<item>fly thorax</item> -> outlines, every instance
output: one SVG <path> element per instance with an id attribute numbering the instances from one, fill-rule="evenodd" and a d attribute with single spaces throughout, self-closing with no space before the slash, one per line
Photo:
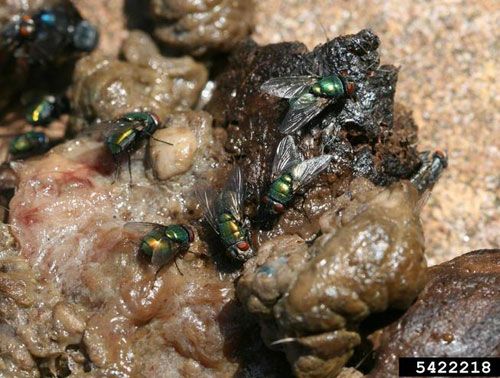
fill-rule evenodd
<path id="1" fill-rule="evenodd" d="M 169 225 L 171 226 L 167 226 L 165 232 L 165 236 L 174 242 L 183 245 L 188 245 L 190 241 L 190 237 L 186 229 L 180 225 Z"/>
<path id="2" fill-rule="evenodd" d="M 136 123 L 140 123 L 142 126 L 142 132 L 147 135 L 151 135 L 155 132 L 159 125 L 159 120 L 157 116 L 152 113 L 148 112 L 133 112 L 125 114 L 125 115 L 121 118 L 129 122 Z"/>
<path id="3" fill-rule="evenodd" d="M 331 76 L 327 76 L 320 79 L 315 85 L 317 86 L 321 96 L 328 97 L 340 97 L 345 94 L 344 85 L 342 80 L 339 76 L 333 75 Z"/>
<path id="4" fill-rule="evenodd" d="M 226 212 L 224 212 L 219 215 L 218 219 L 220 223 L 224 223 L 229 222 L 234 220 L 234 217 L 230 214 Z"/>

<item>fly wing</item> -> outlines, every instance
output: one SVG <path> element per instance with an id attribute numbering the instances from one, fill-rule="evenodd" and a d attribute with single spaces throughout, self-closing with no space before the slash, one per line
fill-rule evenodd
<path id="1" fill-rule="evenodd" d="M 294 167 L 291 171 L 295 183 L 294 186 L 294 190 L 299 190 L 305 186 L 309 183 L 322 171 L 327 168 L 333 156 L 331 155 L 323 155 L 306 160 Z"/>
<path id="2" fill-rule="evenodd" d="M 299 164 L 303 160 L 301 155 L 296 146 L 294 140 L 292 136 L 287 136 L 281 140 L 276 150 L 272 168 L 272 178 L 274 179 L 282 173 L 293 166 Z"/>
<path id="3" fill-rule="evenodd" d="M 196 191 L 196 196 L 200 205 L 203 209 L 204 217 L 217 234 L 218 233 L 217 220 L 217 214 L 215 206 L 216 199 L 216 195 L 212 188 L 207 188 Z"/>
<path id="4" fill-rule="evenodd" d="M 287 113 L 280 126 L 279 127 L 279 131 L 285 134 L 289 134 L 293 133 L 301 128 L 309 122 L 325 108 L 329 103 L 329 99 L 318 97 L 307 93 L 300 96 L 298 99 L 290 101 L 290 108 Z"/>
<path id="5" fill-rule="evenodd" d="M 228 211 L 235 217 L 235 219 L 241 222 L 243 218 L 242 213 L 242 207 L 244 196 L 244 185 L 242 173 L 240 167 L 235 167 L 232 172 L 223 190 L 217 199 L 216 210 L 217 214 Z"/>
<path id="6" fill-rule="evenodd" d="M 293 76 L 289 77 L 282 77 L 272 78 L 263 83 L 261 87 L 261 90 L 271 95 L 278 97 L 290 99 L 298 95 L 303 92 L 317 80 L 317 78 L 313 76 Z"/>
<path id="7" fill-rule="evenodd" d="M 124 231 L 128 234 L 132 235 L 137 238 L 141 238 L 154 229 L 159 227 L 163 227 L 160 224 L 144 222 L 127 222 L 123 227 Z"/>
<path id="8" fill-rule="evenodd" d="M 161 267 L 166 264 L 175 257 L 176 253 L 173 250 L 172 253 L 166 252 L 168 253 L 154 253 L 151 258 L 151 263 L 156 266 Z"/>
<path id="9" fill-rule="evenodd" d="M 108 121 L 96 122 L 91 125 L 82 131 L 81 135 L 88 136 L 95 139 L 100 140 L 104 140 L 109 136 L 121 130 L 126 124 L 126 123 L 120 120 L 112 120 Z"/>

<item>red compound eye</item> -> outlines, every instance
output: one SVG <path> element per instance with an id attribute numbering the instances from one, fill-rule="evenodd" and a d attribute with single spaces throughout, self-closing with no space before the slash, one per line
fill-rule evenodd
<path id="1" fill-rule="evenodd" d="M 238 249 L 243 251 L 247 251 L 250 247 L 249 243 L 245 241 L 240 241 L 242 242 L 237 243 L 237 247 Z"/>
<path id="2" fill-rule="evenodd" d="M 186 225 L 182 226 L 185 228 L 188 234 L 190 244 L 191 243 L 193 242 L 195 238 L 194 232 L 192 228 L 192 227 Z"/>
<path id="3" fill-rule="evenodd" d="M 263 196 L 261 200 L 262 203 L 265 204 L 269 203 L 269 197 L 267 196 Z"/>
<path id="4" fill-rule="evenodd" d="M 159 126 L 160 124 L 160 119 L 157 114 L 150 112 L 150 114 L 156 124 L 156 126 Z"/>
<path id="5" fill-rule="evenodd" d="M 352 96 L 354 93 L 356 89 L 356 88 L 355 84 L 351 81 L 348 81 L 346 87 L 346 91 L 348 95 L 348 96 Z"/>
<path id="6" fill-rule="evenodd" d="M 284 212 L 285 208 L 283 204 L 279 203 L 274 203 L 273 208 L 276 213 L 280 214 Z"/>

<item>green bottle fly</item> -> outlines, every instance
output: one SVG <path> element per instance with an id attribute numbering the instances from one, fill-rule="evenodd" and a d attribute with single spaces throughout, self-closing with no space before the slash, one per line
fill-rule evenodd
<path id="1" fill-rule="evenodd" d="M 298 193 L 320 173 L 329 166 L 332 156 L 330 155 L 323 155 L 310 159 L 304 160 L 298 150 L 294 142 L 293 137 L 287 135 L 278 145 L 273 163 L 272 172 L 272 182 L 262 198 L 258 217 L 261 224 L 265 227 L 272 225 L 278 216 L 279 217 L 293 201 Z"/>
<path id="2" fill-rule="evenodd" d="M 25 115 L 26 120 L 32 125 L 37 126 L 45 126 L 57 119 L 62 114 L 68 110 L 69 106 L 66 97 L 47 95 L 40 98 L 35 101 L 28 106 Z"/>
<path id="3" fill-rule="evenodd" d="M 130 222 L 125 225 L 125 230 L 136 232 L 140 239 L 139 251 L 144 255 L 149 258 L 153 265 L 162 266 L 170 262 L 179 254 L 188 250 L 195 238 L 193 230 L 189 225 L 177 224 L 165 226 L 164 225 L 140 222 Z"/>
<path id="4" fill-rule="evenodd" d="M 279 128 L 280 131 L 285 134 L 291 134 L 300 129 L 308 123 L 329 105 L 346 100 L 355 96 L 355 83 L 341 75 L 311 76 L 303 76 L 281 77 L 273 78 L 265 82 L 261 87 L 263 91 L 271 95 L 288 99 L 289 101 L 289 109 Z"/>
<path id="5" fill-rule="evenodd" d="M 232 173 L 223 190 L 216 197 L 211 191 L 206 190 L 198 194 L 200 200 L 200 204 L 205 208 L 205 218 L 219 237 L 226 249 L 226 253 L 230 258 L 240 261 L 245 261 L 252 257 L 254 253 L 249 241 L 250 237 L 246 221 L 244 218 L 242 209 L 244 193 L 244 185 L 241 170 L 237 167 Z"/>
<path id="6" fill-rule="evenodd" d="M 138 142 L 152 136 L 160 124 L 158 117 L 154 114 L 149 112 L 134 112 L 126 114 L 114 121 L 112 121 L 112 128 L 106 137 L 105 142 L 110 152 L 114 155 L 118 155 L 133 149 Z"/>
<path id="7" fill-rule="evenodd" d="M 49 139 L 44 132 L 40 132 L 30 131 L 23 134 L 17 136 L 12 139 L 9 147 L 9 151 L 14 158 L 23 158 L 43 153 L 43 152 L 47 151 L 50 145 Z"/>

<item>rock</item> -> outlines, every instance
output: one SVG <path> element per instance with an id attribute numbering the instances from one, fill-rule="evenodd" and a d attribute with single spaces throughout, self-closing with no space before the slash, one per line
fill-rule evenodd
<path id="1" fill-rule="evenodd" d="M 188 128 L 184 127 L 176 128 L 162 129 L 155 132 L 153 136 L 155 138 L 150 145 L 150 157 L 153 163 L 153 167 L 156 177 L 161 180 L 165 180 L 176 175 L 184 173 L 191 168 L 196 150 L 196 139 L 194 133 Z M 167 145 L 160 141 L 176 141 L 171 145 Z"/>
<path id="2" fill-rule="evenodd" d="M 360 372 L 353 368 L 343 368 L 340 373 L 339 372 L 338 378 L 362 378 L 364 375 Z"/>
<path id="3" fill-rule="evenodd" d="M 161 180 L 166 180 L 174 176 L 185 173 L 192 167 L 195 157 L 199 150 L 203 151 L 210 142 L 212 118 L 208 113 L 200 111 L 192 111 L 172 114 L 167 120 L 165 129 L 161 129 L 156 131 L 150 143 L 149 156 L 156 177 Z M 172 145 L 167 145 L 161 141 L 172 143 Z"/>
<path id="4" fill-rule="evenodd" d="M 190 0 L 186 1 L 172 0 L 152 0 L 152 8 L 156 23 L 155 35 L 163 42 L 170 47 L 182 50 L 194 55 L 200 55 L 210 52 L 227 52 L 239 42 L 249 35 L 254 23 L 254 0 Z"/>
<path id="5" fill-rule="evenodd" d="M 428 272 L 428 281 L 418 298 L 401 319 L 383 331 L 382 344 L 378 350 L 377 364 L 370 377 L 398 377 L 397 357 L 430 357 L 434 356 L 447 357 L 500 357 L 500 250 L 480 250 L 468 253 L 443 264 L 430 268 Z"/>
<path id="6" fill-rule="evenodd" d="M 198 101 L 199 95 L 207 79 L 207 68 L 188 57 L 180 58 L 165 58 L 161 56 L 151 39 L 145 34 L 141 32 L 132 32 L 124 44 L 123 51 L 126 61 L 119 60 L 105 57 L 97 53 L 81 60 L 77 65 L 74 75 L 74 84 L 71 101 L 73 109 L 78 116 L 87 120 L 116 118 L 126 112 L 138 110 L 147 110 L 155 113 L 163 120 L 171 111 L 191 108 Z"/>
<path id="7" fill-rule="evenodd" d="M 126 19 L 123 11 L 127 1 L 123 0 L 108 0 L 104 2 L 99 0 L 69 0 L 78 10 L 82 16 L 98 28 L 100 35 L 99 44 L 97 47 L 98 51 L 104 55 L 114 57 L 118 55 L 122 41 L 127 37 L 128 33 L 126 29 Z"/>

